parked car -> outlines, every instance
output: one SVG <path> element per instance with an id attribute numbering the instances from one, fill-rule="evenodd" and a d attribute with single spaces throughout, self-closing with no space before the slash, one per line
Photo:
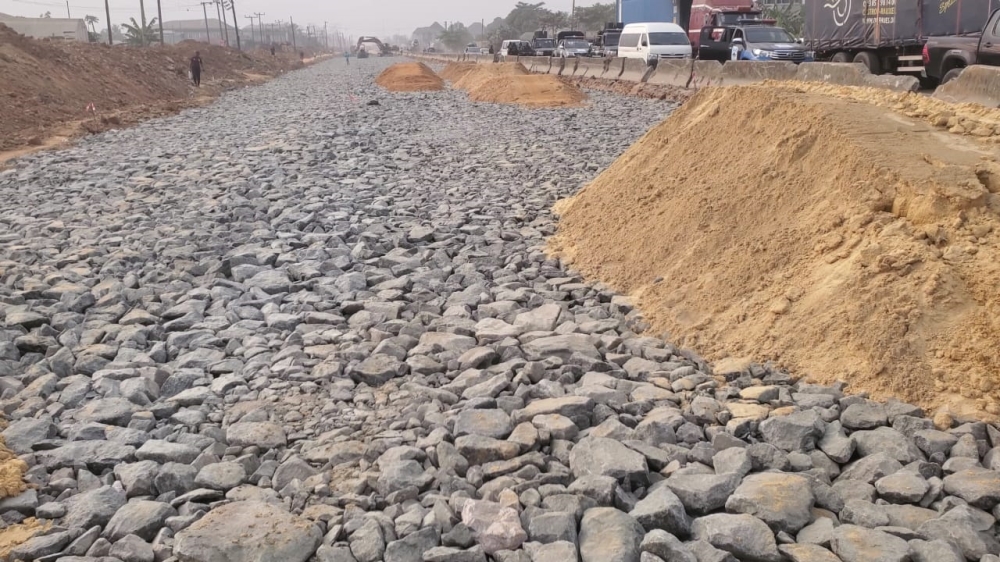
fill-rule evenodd
<path id="1" fill-rule="evenodd" d="M 547 36 L 534 37 L 531 42 L 531 46 L 537 56 L 553 56 L 556 46 L 556 40 L 552 38 L 548 38 Z"/>
<path id="2" fill-rule="evenodd" d="M 591 48 L 590 42 L 583 38 L 575 37 L 570 37 L 559 41 L 556 48 L 554 56 L 564 58 L 589 56 Z"/>
<path id="3" fill-rule="evenodd" d="M 953 80 L 968 66 L 975 64 L 993 66 L 1000 66 L 1000 10 L 996 10 L 991 15 L 982 32 L 973 34 L 954 36 L 930 37 L 923 48 L 924 75 L 929 81 L 943 84 Z"/>
<path id="4" fill-rule="evenodd" d="M 528 41 L 518 40 L 506 40 L 501 43 L 500 56 L 534 56 L 534 51 Z"/>
<path id="5" fill-rule="evenodd" d="M 630 23 L 623 28 L 618 45 L 618 57 L 640 59 L 650 63 L 658 59 L 677 59 L 690 58 L 692 54 L 692 47 L 687 35 L 679 25 L 666 22 Z"/>
<path id="6" fill-rule="evenodd" d="M 698 54 L 699 60 L 716 60 L 723 62 L 730 60 L 771 61 L 788 61 L 796 63 L 813 61 L 814 54 L 801 44 L 784 29 L 776 26 L 748 22 L 740 25 L 706 27 L 701 30 Z"/>

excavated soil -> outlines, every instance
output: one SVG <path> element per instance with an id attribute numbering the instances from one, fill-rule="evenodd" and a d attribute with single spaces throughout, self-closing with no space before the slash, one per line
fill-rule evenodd
<path id="1" fill-rule="evenodd" d="M 376 79 L 376 83 L 387 90 L 395 92 L 434 91 L 444 89 L 444 81 L 425 64 L 417 62 L 396 63 L 383 71 Z"/>
<path id="2" fill-rule="evenodd" d="M 454 88 L 471 92 L 475 88 L 492 79 L 502 77 L 529 75 L 528 70 L 519 63 L 501 63 L 497 64 L 472 64 L 468 68 L 462 67 L 456 67 L 449 74 L 457 77 L 449 79 Z M 469 63 L 456 63 L 460 64 L 471 64 Z"/>
<path id="3" fill-rule="evenodd" d="M 20 148 L 43 145 L 52 137 L 69 137 L 106 130 L 148 118 L 177 112 L 184 108 L 206 103 L 221 92 L 272 77 L 302 65 L 297 53 L 283 52 L 274 57 L 264 52 L 249 54 L 226 48 L 193 42 L 146 48 L 28 39 L 0 23 L 0 98 L 5 101 L 0 116 L 0 153 Z M 201 88 L 194 88 L 187 76 L 189 60 L 196 50 L 200 52 L 205 66 Z"/>
<path id="4" fill-rule="evenodd" d="M 42 523 L 41 521 L 35 518 L 27 518 L 21 523 L 7 526 L 0 531 L 0 560 L 7 560 L 10 554 L 11 550 L 24 543 L 40 532 L 46 530 L 51 526 L 51 522 Z"/>
<path id="5" fill-rule="evenodd" d="M 438 73 L 441 78 L 450 82 L 454 82 L 460 79 L 467 73 L 476 67 L 478 63 L 460 62 L 450 62 Z"/>
<path id="6" fill-rule="evenodd" d="M 502 103 L 510 103 L 533 107 L 563 107 L 580 105 L 587 97 L 577 86 L 562 82 L 557 77 L 549 75 L 513 75 L 502 77 L 494 77 L 477 85 L 469 91 L 470 100 L 479 102 Z"/>
<path id="7" fill-rule="evenodd" d="M 564 107 L 578 105 L 587 99 L 585 93 L 574 84 L 562 81 L 556 76 L 531 74 L 521 63 L 482 64 L 470 63 L 450 63 L 441 71 L 441 76 L 452 83 L 453 88 L 467 90 L 470 100 L 479 102 L 516 104 L 532 107 Z"/>
<path id="8" fill-rule="evenodd" d="M 860 90 L 769 84 L 703 90 L 642 138 L 597 179 L 555 210 L 562 216 L 550 249 L 577 269 L 634 296 L 652 325 L 712 358 L 772 360 L 813 381 L 847 380 L 854 391 L 868 391 L 878 397 L 896 396 L 932 409 L 997 419 L 1000 408 L 1000 310 L 1000 165 L 994 145 L 966 135 L 980 127 L 993 127 L 990 113 L 931 100 Z M 962 129 L 948 133 L 948 113 Z"/>

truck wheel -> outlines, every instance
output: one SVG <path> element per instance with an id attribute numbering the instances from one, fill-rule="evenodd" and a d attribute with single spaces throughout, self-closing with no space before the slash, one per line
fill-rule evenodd
<path id="1" fill-rule="evenodd" d="M 831 62 L 838 63 L 847 63 L 851 61 L 849 53 L 845 52 L 837 52 L 831 57 Z"/>
<path id="2" fill-rule="evenodd" d="M 954 68 L 956 69 L 949 70 L 942 78 L 940 83 L 943 85 L 957 78 L 962 72 L 965 68 Z"/>
<path id="3" fill-rule="evenodd" d="M 876 75 L 881 74 L 880 62 L 876 54 L 870 51 L 862 51 L 855 55 L 853 62 L 856 63 L 862 63 L 868 68 L 871 74 Z"/>

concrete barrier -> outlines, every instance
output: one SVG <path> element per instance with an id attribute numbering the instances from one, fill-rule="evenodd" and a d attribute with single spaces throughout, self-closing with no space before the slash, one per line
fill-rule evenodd
<path id="1" fill-rule="evenodd" d="M 873 87 L 912 92 L 919 88 L 919 80 L 914 76 L 872 75 L 866 66 L 861 63 L 830 63 L 820 62 L 818 63 L 799 63 L 794 79 L 800 81 L 814 81 L 848 86 Z"/>
<path id="2" fill-rule="evenodd" d="M 696 60 L 692 74 L 690 88 L 698 88 L 721 85 L 723 81 L 722 74 L 723 63 L 712 60 L 708 61 L 700 60 Z"/>
<path id="3" fill-rule="evenodd" d="M 658 61 L 655 69 L 647 78 L 646 82 L 650 84 L 674 86 L 677 87 L 686 87 L 690 77 L 692 69 L 692 65 L 690 60 L 671 60 L 665 59 Z"/>
<path id="4" fill-rule="evenodd" d="M 601 77 L 604 73 L 611 59 L 604 58 L 580 58 L 577 63 L 573 76 L 576 78 L 593 77 Z"/>
<path id="5" fill-rule="evenodd" d="M 562 68 L 559 73 L 559 75 L 568 76 L 572 76 L 580 59 L 575 57 L 563 59 L 564 63 Z"/>
<path id="6" fill-rule="evenodd" d="M 547 74 L 557 75 L 561 74 L 565 64 L 566 59 L 562 58 L 551 57 L 551 65 L 548 70 Z"/>
<path id="7" fill-rule="evenodd" d="M 951 102 L 966 103 L 975 103 L 994 108 L 1000 106 L 1000 68 L 980 65 L 974 65 L 964 69 L 958 77 L 938 87 L 933 97 Z"/>
<path id="8" fill-rule="evenodd" d="M 836 63 L 818 62 L 810 63 L 806 62 L 799 65 L 794 79 L 799 81 L 822 82 L 852 86 L 864 86 L 868 85 L 866 78 L 871 76 L 867 67 L 861 63 Z"/>
<path id="9" fill-rule="evenodd" d="M 618 80 L 622 72 L 625 59 L 621 58 L 611 58 L 608 63 L 605 71 L 600 77 L 604 79 Z"/>
<path id="10" fill-rule="evenodd" d="M 793 80 L 797 72 L 797 64 L 790 62 L 768 61 L 727 61 L 723 66 L 721 74 L 723 85 L 729 85 L 753 83 L 768 80 Z"/>
<path id="11" fill-rule="evenodd" d="M 651 67 L 648 66 L 645 61 L 638 59 L 625 59 L 622 72 L 618 80 L 637 82 L 644 82 L 647 74 L 651 71 Z"/>
<path id="12" fill-rule="evenodd" d="M 531 73 L 547 73 L 551 65 L 551 60 L 549 57 L 535 56 L 533 57 L 525 57 L 522 59 L 522 63 Z"/>

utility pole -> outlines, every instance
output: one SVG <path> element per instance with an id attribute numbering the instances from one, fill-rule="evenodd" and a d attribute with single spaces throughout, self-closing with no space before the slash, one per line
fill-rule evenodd
<path id="1" fill-rule="evenodd" d="M 72 17 L 70 14 L 70 8 L 68 0 L 66 1 L 67 17 L 68 19 L 72 19 Z"/>
<path id="2" fill-rule="evenodd" d="M 240 37 L 239 36 L 238 21 L 235 9 L 235 0 L 230 0 L 230 5 L 232 12 L 234 24 L 234 31 L 235 31 L 237 47 L 238 51 L 241 51 Z"/>
<path id="3" fill-rule="evenodd" d="M 249 19 L 251 24 L 251 42 L 253 43 L 257 42 L 254 30 L 254 18 L 253 14 L 248 16 L 244 16 L 245 19 Z"/>
<path id="4" fill-rule="evenodd" d="M 264 44 L 264 30 L 262 21 L 260 16 L 266 15 L 263 13 L 254 13 L 258 20 L 258 25 L 259 31 L 261 38 L 260 40 L 261 44 Z"/>
<path id="5" fill-rule="evenodd" d="M 293 49 L 297 49 L 295 37 L 295 34 L 294 23 L 291 17 L 290 18 L 290 24 L 291 38 Z"/>
<path id="6" fill-rule="evenodd" d="M 146 47 L 146 20 L 144 8 L 144 0 L 140 0 L 141 29 L 140 34 L 141 45 Z"/>
<path id="7" fill-rule="evenodd" d="M 108 42 L 109 46 L 113 45 L 113 40 L 111 22 L 110 14 L 109 1 L 105 0 L 105 5 L 107 22 L 108 36 Z"/>
<path id="8" fill-rule="evenodd" d="M 214 3 L 210 1 L 204 1 L 199 3 L 203 6 L 203 10 L 204 20 L 206 32 L 206 43 L 211 44 L 210 34 L 208 21 L 207 16 L 207 10 L 206 5 Z"/>
<path id="9" fill-rule="evenodd" d="M 225 43 L 228 48 L 230 44 L 228 33 L 228 24 L 226 16 L 226 9 L 225 0 L 220 0 L 221 8 L 221 14 L 223 27 L 225 34 Z"/>
<path id="10" fill-rule="evenodd" d="M 158 23 L 159 35 L 161 47 L 164 45 L 163 20 L 162 15 L 161 4 L 161 0 L 157 0 Z"/>
<path id="11" fill-rule="evenodd" d="M 217 10 L 217 21 L 219 26 L 220 44 L 222 41 L 223 34 L 222 21 L 219 5 L 221 0 L 214 0 Z"/>

